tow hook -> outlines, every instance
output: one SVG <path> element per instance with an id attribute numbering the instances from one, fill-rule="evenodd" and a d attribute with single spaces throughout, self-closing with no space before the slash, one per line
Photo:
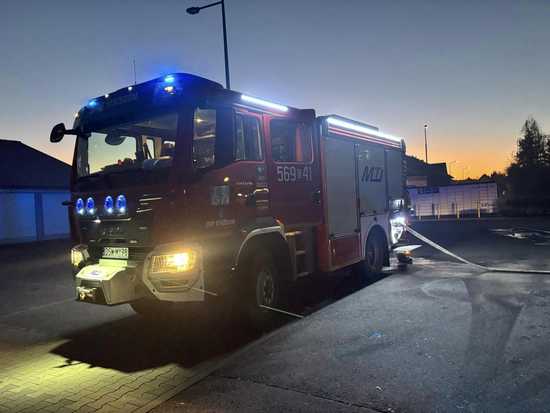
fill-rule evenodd
<path id="1" fill-rule="evenodd" d="M 78 288 L 77 286 L 78 299 L 81 301 L 88 301 L 86 300 L 92 301 L 96 301 L 96 296 L 97 288 L 90 288 L 79 286 Z"/>

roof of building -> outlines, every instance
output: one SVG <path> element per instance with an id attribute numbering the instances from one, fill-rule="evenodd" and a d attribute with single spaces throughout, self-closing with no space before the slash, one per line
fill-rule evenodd
<path id="1" fill-rule="evenodd" d="M 417 158 L 410 156 L 406 156 L 407 166 L 407 176 L 427 176 L 428 186 L 437 186 L 450 185 L 452 178 L 447 171 L 446 163 L 433 163 L 429 164 Z"/>
<path id="2" fill-rule="evenodd" d="M 68 189 L 70 184 L 71 166 L 53 157 L 24 144 L 20 141 L 0 139 L 0 188 L 17 189 L 34 188 L 47 189 Z"/>

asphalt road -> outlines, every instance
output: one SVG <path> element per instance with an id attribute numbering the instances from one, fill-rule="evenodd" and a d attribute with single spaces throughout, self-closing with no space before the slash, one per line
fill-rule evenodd
<path id="1" fill-rule="evenodd" d="M 413 228 L 417 231 L 428 236 L 432 240 L 473 262 L 483 265 L 494 267 L 506 266 L 514 268 L 550 270 L 550 261 L 547 257 L 547 252 L 550 245 L 550 219 L 544 218 L 519 218 L 515 219 L 495 218 L 482 220 L 475 219 L 456 221 L 418 221 L 413 224 Z M 423 248 L 416 254 L 426 258 L 441 260 L 448 260 L 448 257 L 432 248 Z M 408 236 L 408 240 L 412 243 L 417 243 L 414 237 Z"/>
<path id="2" fill-rule="evenodd" d="M 379 281 L 344 298 L 303 319 L 287 325 L 234 359 L 206 379 L 190 388 L 155 410 L 159 412 L 186 411 L 307 411 L 430 412 L 548 412 L 550 404 L 550 361 L 548 349 L 550 334 L 550 276 L 518 273 L 504 274 L 486 273 L 458 263 L 424 245 L 416 253 L 415 264 L 405 273 L 395 272 Z M 542 220 L 496 220 L 422 223 L 412 225 L 420 232 L 468 259 L 488 265 L 535 269 L 548 268 L 550 260 L 544 234 L 549 224 Z"/>
<path id="3" fill-rule="evenodd" d="M 364 411 L 425 412 L 548 411 L 550 379 L 548 351 L 550 303 L 550 276 L 531 274 L 487 274 L 458 263 L 426 246 L 416 250 L 416 262 L 407 272 L 389 271 L 382 279 L 361 290 L 351 279 L 331 277 L 301 282 L 296 289 L 293 310 L 308 316 L 261 337 L 238 321 L 224 322 L 212 317 L 187 316 L 177 320 L 144 321 L 125 306 L 108 308 L 74 302 L 66 242 L 47 242 L 0 249 L 0 412 L 73 411 L 158 411 Z M 475 263 L 516 268 L 550 269 L 548 235 L 550 220 L 489 220 L 415 223 L 415 229 Z"/>

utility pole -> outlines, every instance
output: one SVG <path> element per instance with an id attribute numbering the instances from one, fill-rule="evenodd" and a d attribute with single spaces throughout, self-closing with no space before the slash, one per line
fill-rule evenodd
<path id="1" fill-rule="evenodd" d="M 427 165 L 428 163 L 428 148 L 427 139 L 427 135 L 428 123 L 424 124 L 424 128 L 425 146 L 425 161 Z"/>
<path id="2" fill-rule="evenodd" d="M 226 89 L 231 89 L 230 84 L 229 65 L 228 54 L 227 37 L 226 22 L 225 7 L 224 0 L 221 0 L 222 15 L 223 29 L 224 54 L 225 62 Z"/>

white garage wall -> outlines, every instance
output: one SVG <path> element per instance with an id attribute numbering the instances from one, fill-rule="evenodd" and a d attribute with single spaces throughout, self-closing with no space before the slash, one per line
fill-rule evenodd
<path id="1" fill-rule="evenodd" d="M 69 227 L 67 207 L 62 205 L 63 201 L 71 199 L 68 191 L 64 192 L 41 190 L 0 190 L 0 244 L 14 243 L 56 238 L 65 238 L 69 236 Z"/>
<path id="2" fill-rule="evenodd" d="M 63 201 L 66 201 L 70 199 L 70 195 L 67 193 L 42 193 L 42 209 L 44 216 L 43 220 L 44 236 L 46 238 L 61 236 L 65 235 L 69 233 L 69 227 L 67 207 L 61 205 Z"/>
<path id="3" fill-rule="evenodd" d="M 22 241 L 35 240 L 37 234 L 36 230 L 35 207 L 35 197 L 34 193 L 15 192 L 13 193 L 0 193 L 0 242 Z"/>

